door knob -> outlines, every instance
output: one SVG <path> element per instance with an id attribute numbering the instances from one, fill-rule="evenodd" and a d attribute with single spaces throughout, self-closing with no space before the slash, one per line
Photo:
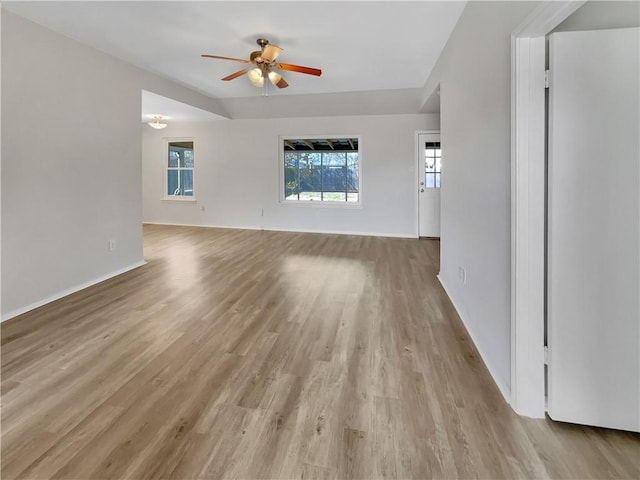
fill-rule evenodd
<path id="1" fill-rule="evenodd" d="M 424 182 L 421 181 L 420 184 L 422 187 L 424 184 Z"/>
<path id="2" fill-rule="evenodd" d="M 420 191 L 422 194 L 424 192 L 424 188 L 421 188 Z"/>

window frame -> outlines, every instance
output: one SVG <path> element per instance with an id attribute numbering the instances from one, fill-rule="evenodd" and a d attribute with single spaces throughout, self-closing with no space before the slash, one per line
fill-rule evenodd
<path id="1" fill-rule="evenodd" d="M 196 202 L 196 167 L 195 138 L 191 137 L 163 137 L 163 162 L 162 173 L 163 177 L 162 186 L 163 190 L 162 195 L 162 201 L 171 202 L 184 202 L 191 203 Z M 193 166 L 191 169 L 185 168 L 170 168 L 168 164 L 169 152 L 170 144 L 176 142 L 193 142 Z M 193 195 L 189 196 L 182 195 L 178 196 L 168 194 L 168 171 L 173 170 L 179 171 L 182 170 L 192 170 L 192 179 Z"/>
<path id="2" fill-rule="evenodd" d="M 434 160 L 433 171 L 426 171 L 426 165 L 424 165 L 425 169 L 423 173 L 424 185 L 424 189 L 436 190 L 440 190 L 441 186 L 442 170 L 441 172 L 442 162 L 442 155 L 439 156 L 435 154 L 436 151 L 441 150 L 441 142 L 425 142 L 424 149 L 424 157 L 425 163 L 428 158 Z M 429 186 L 428 176 L 431 175 L 433 178 L 433 186 Z M 430 150 L 434 150 L 434 155 L 431 157 L 426 153 Z M 428 145 L 430 144 L 438 144 L 437 148 Z"/>
<path id="3" fill-rule="evenodd" d="M 362 188 L 363 180 L 362 145 L 362 140 L 361 135 L 337 134 L 331 134 L 329 135 L 281 135 L 278 137 L 279 199 L 279 204 L 297 207 L 339 208 L 362 208 L 363 204 Z M 298 200 L 287 200 L 285 197 L 285 153 L 284 142 L 288 140 L 300 140 L 303 139 L 357 139 L 358 143 L 358 147 L 357 151 L 358 157 L 358 202 L 336 201 Z"/>

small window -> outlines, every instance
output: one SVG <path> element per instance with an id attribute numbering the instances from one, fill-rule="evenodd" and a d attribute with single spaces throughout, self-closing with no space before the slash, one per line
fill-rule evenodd
<path id="1" fill-rule="evenodd" d="M 441 170 L 441 155 L 440 142 L 425 142 L 425 184 L 427 188 L 440 188 Z"/>
<path id="2" fill-rule="evenodd" d="M 168 199 L 185 200 L 194 200 L 194 141 L 167 141 L 167 150 L 165 182 L 165 196 Z"/>
<path id="3" fill-rule="evenodd" d="M 290 138 L 282 139 L 281 148 L 283 162 L 282 175 L 283 182 L 281 199 L 286 203 L 318 203 L 338 205 L 343 204 L 358 205 L 360 201 L 360 168 L 359 141 L 358 137 L 334 137 L 308 138 Z"/>

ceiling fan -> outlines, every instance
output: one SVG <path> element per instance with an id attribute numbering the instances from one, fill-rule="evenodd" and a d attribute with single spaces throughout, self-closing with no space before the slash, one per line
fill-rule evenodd
<path id="1" fill-rule="evenodd" d="M 256 43 L 260 46 L 260 50 L 252 52 L 248 60 L 229 57 L 205 54 L 200 55 L 204 57 L 218 59 L 228 60 L 256 66 L 246 68 L 233 73 L 223 78 L 222 81 L 229 81 L 239 77 L 246 73 L 254 86 L 261 88 L 265 85 L 265 80 L 267 77 L 273 85 L 279 88 L 286 88 L 288 84 L 280 74 L 273 70 L 277 69 L 319 76 L 323 73 L 320 69 L 283 63 L 274 62 L 283 49 L 277 46 L 270 44 L 268 40 L 263 38 L 258 38 Z"/>

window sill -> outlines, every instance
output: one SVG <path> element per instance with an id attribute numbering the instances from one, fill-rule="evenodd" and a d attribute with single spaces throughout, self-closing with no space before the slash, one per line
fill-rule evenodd
<path id="1" fill-rule="evenodd" d="M 320 201 L 290 200 L 280 200 L 280 204 L 289 206 L 298 207 L 303 207 L 310 208 L 308 207 L 329 208 L 356 209 L 362 209 L 363 207 L 362 202 L 324 202 Z"/>
<path id="2" fill-rule="evenodd" d="M 197 201 L 195 197 L 163 197 L 165 198 L 161 198 L 161 202 L 178 203 L 196 203 Z"/>

